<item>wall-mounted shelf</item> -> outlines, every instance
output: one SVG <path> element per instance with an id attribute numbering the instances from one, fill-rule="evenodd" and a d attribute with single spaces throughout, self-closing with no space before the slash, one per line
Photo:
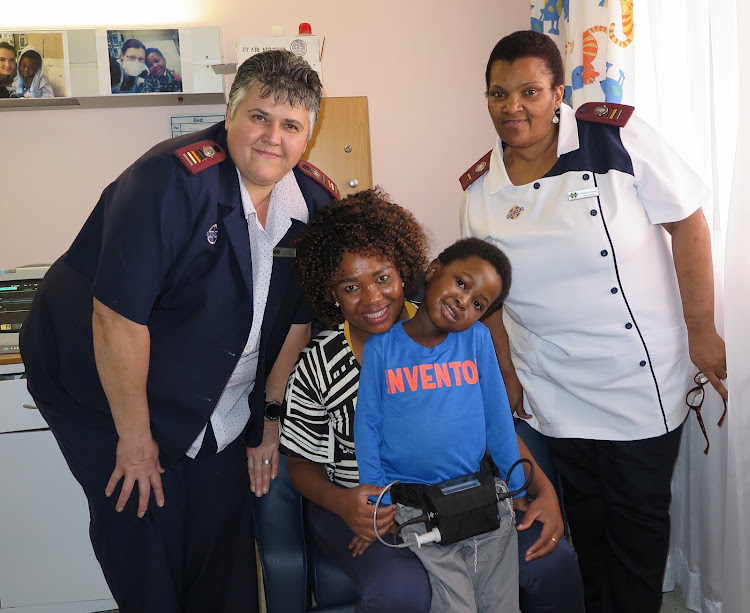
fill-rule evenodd
<path id="1" fill-rule="evenodd" d="M 113 57 L 108 46 L 108 29 L 75 29 L 47 32 L 46 36 L 57 36 L 60 40 L 59 58 L 49 59 L 55 64 L 60 82 L 54 98 L 27 99 L 23 98 L 0 99 L 0 111 L 60 109 L 102 109 L 226 104 L 222 74 L 228 74 L 213 69 L 213 65 L 228 66 L 222 63 L 220 32 L 219 27 L 184 27 L 163 30 L 150 28 L 122 30 L 122 36 L 144 35 L 153 30 L 166 39 L 179 38 L 180 64 L 176 71 L 182 76 L 182 92 L 166 93 L 109 93 Z M 29 37 L 46 35 L 42 30 L 28 33 Z M 66 85 L 62 86 L 63 74 L 68 74 L 69 79 Z"/>
<path id="2" fill-rule="evenodd" d="M 8 99 L 0 100 L 0 111 L 9 110 L 17 111 L 22 110 L 33 110 L 42 108 L 79 109 L 118 108 L 157 106 L 185 106 L 218 104 L 225 105 L 226 101 L 223 93 L 168 93 L 163 94 L 126 94 L 107 96 L 93 96 L 66 98 L 34 99 Z"/>

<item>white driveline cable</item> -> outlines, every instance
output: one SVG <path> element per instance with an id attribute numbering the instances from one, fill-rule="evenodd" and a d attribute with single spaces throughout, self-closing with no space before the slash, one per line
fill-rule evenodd
<path id="1" fill-rule="evenodd" d="M 383 496 L 390 490 L 391 486 L 400 482 L 398 479 L 385 486 L 377 498 L 374 506 L 373 515 L 373 526 L 377 539 L 383 544 L 392 548 L 403 548 L 411 546 L 406 540 L 400 544 L 392 544 L 385 541 L 380 535 L 377 526 L 377 511 L 381 503 Z"/>

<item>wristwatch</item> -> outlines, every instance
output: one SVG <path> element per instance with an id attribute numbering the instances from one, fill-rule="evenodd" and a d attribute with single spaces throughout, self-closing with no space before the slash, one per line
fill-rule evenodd
<path id="1" fill-rule="evenodd" d="M 279 421 L 281 414 L 281 403 L 272 400 L 272 401 L 266 401 L 264 413 L 265 418 L 271 421 Z"/>

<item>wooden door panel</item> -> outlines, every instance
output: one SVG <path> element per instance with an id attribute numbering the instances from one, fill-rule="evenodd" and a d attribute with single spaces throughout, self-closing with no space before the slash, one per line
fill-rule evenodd
<path id="1" fill-rule="evenodd" d="M 334 97 L 322 99 L 320 113 L 313 136 L 303 157 L 319 168 L 337 184 L 342 197 L 357 191 L 372 187 L 372 172 L 371 167 L 368 106 L 366 97 Z M 352 187 L 349 181 L 356 181 L 356 186 Z"/>

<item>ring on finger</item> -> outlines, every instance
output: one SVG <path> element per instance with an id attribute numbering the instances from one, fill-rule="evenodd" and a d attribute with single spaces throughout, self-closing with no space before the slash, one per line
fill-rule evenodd
<path id="1" fill-rule="evenodd" d="M 262 463 L 265 465 L 269 465 L 271 462 L 271 460 L 267 459 L 263 459 Z"/>
<path id="2" fill-rule="evenodd" d="M 552 537 L 551 540 L 552 541 L 556 544 L 558 544 L 558 540 L 554 537 Z"/>

